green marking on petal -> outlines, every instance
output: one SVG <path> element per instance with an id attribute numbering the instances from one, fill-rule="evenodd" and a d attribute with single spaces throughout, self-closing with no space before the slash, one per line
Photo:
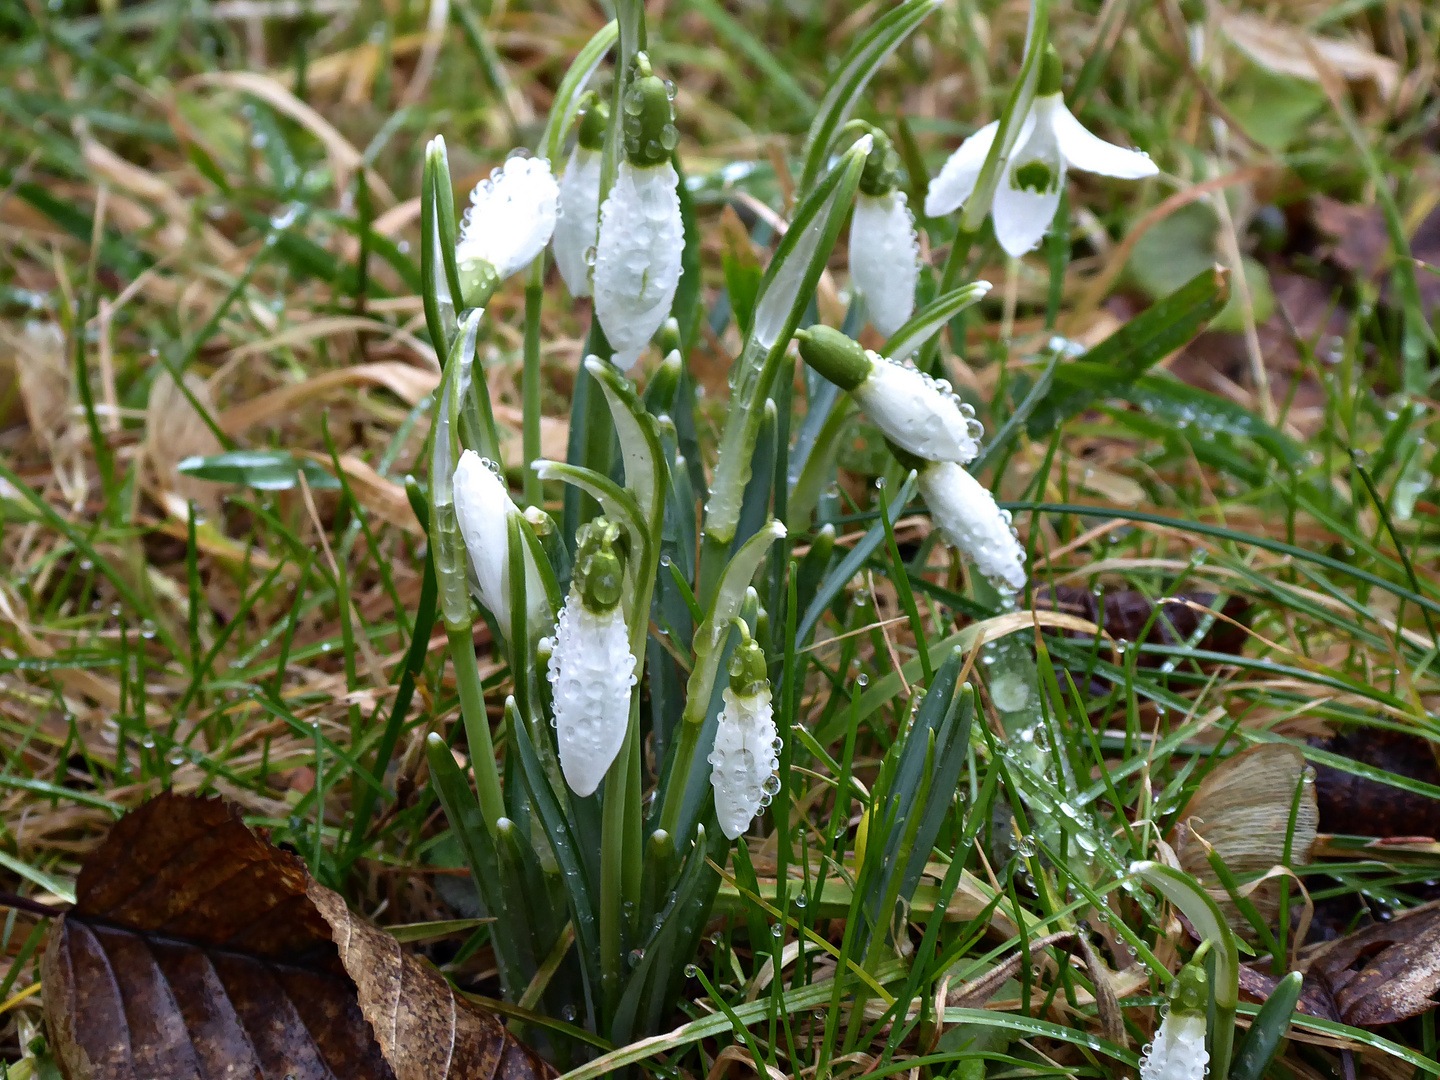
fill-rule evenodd
<path id="1" fill-rule="evenodd" d="M 1015 168 L 1012 175 L 1017 188 L 1041 194 L 1054 189 L 1058 179 L 1056 171 L 1043 161 L 1033 160 Z"/>

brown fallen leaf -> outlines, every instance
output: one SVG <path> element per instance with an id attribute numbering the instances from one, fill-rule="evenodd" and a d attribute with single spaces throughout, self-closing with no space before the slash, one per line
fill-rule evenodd
<path id="1" fill-rule="evenodd" d="M 529 1080 L 554 1076 L 553 1070 L 507 1032 L 497 1017 L 470 1004 L 437 971 L 402 951 L 394 937 L 351 914 L 339 895 L 315 882 L 301 861 L 248 830 L 236 808 L 224 801 L 164 793 L 124 817 L 83 865 L 76 886 L 77 904 L 53 925 L 42 967 L 45 1020 L 65 1080 L 149 1080 L 155 1078 L 410 1080 Z"/>
<path id="2" fill-rule="evenodd" d="M 1242 884 L 1247 880 L 1282 865 L 1290 815 L 1297 788 L 1301 791 L 1289 861 L 1291 867 L 1309 864 L 1318 821 L 1314 783 L 1304 782 L 1305 760 L 1298 746 L 1277 743 L 1256 745 L 1221 761 L 1203 780 L 1181 814 L 1171 841 L 1182 868 L 1203 884 L 1220 905 L 1233 929 L 1253 940 L 1254 930 L 1234 905 L 1209 864 L 1208 851 L 1211 847 Z M 1248 895 L 1267 924 L 1275 924 L 1279 905 L 1279 881 L 1272 879 L 1259 882 Z"/>
<path id="3" fill-rule="evenodd" d="M 1421 1015 L 1437 1006 L 1433 996 L 1440 987 L 1440 900 L 1415 907 L 1386 922 L 1372 924 L 1345 937 L 1304 949 L 1297 967 L 1305 973 L 1299 1009 L 1311 1015 L 1361 1027 L 1379 1027 Z M 1249 997 L 1262 1002 L 1278 982 L 1277 976 L 1242 965 L 1240 986 Z"/>
<path id="4" fill-rule="evenodd" d="M 1316 781 L 1320 829 L 1327 833 L 1379 837 L 1428 837 L 1440 839 L 1440 801 L 1325 765 L 1318 765 Z M 1381 728 L 1366 728 L 1317 742 L 1319 747 L 1388 773 L 1440 786 L 1440 771 L 1430 742 L 1417 736 Z"/>

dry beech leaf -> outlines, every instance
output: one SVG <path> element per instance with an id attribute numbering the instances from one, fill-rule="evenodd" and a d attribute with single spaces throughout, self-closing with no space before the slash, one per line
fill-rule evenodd
<path id="1" fill-rule="evenodd" d="M 498 1018 L 469 1004 L 438 972 L 403 952 L 394 937 L 352 915 L 339 895 L 312 880 L 302 862 L 248 830 L 235 807 L 223 801 L 165 793 L 123 817 L 83 865 L 76 886 L 77 904 L 52 927 L 42 969 L 46 1024 L 65 1080 L 325 1080 L 528 1080 L 552 1077 L 555 1072 L 509 1034 Z"/>
<path id="2" fill-rule="evenodd" d="M 195 502 L 206 519 L 217 520 L 220 508 L 219 494 L 215 485 L 180 473 L 177 464 L 189 456 L 206 456 L 219 453 L 223 447 L 168 370 L 161 370 L 152 384 L 146 407 L 145 451 L 162 490 L 176 494 L 182 500 Z M 213 414 L 215 410 L 205 381 L 194 373 L 185 374 L 185 384 L 196 400 Z"/>
<path id="3" fill-rule="evenodd" d="M 1321 826 L 1326 833 L 1411 840 L 1422 838 L 1440 839 L 1440 801 L 1323 764 L 1317 766 L 1317 794 Z M 1440 771 L 1431 742 L 1418 736 L 1380 728 L 1365 727 L 1314 742 L 1325 750 L 1392 774 L 1434 785 L 1440 784 Z"/>
<path id="4" fill-rule="evenodd" d="M 1234 930 L 1250 937 L 1254 931 L 1234 906 L 1212 870 L 1207 857 L 1207 847 L 1212 847 L 1240 882 L 1283 863 L 1289 819 L 1298 786 L 1300 796 L 1292 842 L 1290 866 L 1308 865 L 1317 830 L 1318 814 L 1314 785 L 1303 781 L 1305 762 L 1302 752 L 1293 745 L 1276 743 L 1257 745 L 1223 760 L 1204 778 L 1184 810 L 1172 840 L 1181 867 L 1210 889 Z M 1261 882 L 1248 896 L 1267 923 L 1273 924 L 1278 914 L 1278 881 Z"/>
<path id="5" fill-rule="evenodd" d="M 1231 41 L 1255 62 L 1270 71 L 1319 83 L 1322 73 L 1316 70 L 1314 55 L 1345 79 L 1356 81 L 1373 81 L 1384 99 L 1388 100 L 1394 93 L 1400 81 L 1400 67 L 1394 60 L 1377 54 L 1370 48 L 1357 42 L 1308 34 L 1296 28 L 1277 25 L 1259 16 L 1226 11 L 1219 17 L 1222 28 Z"/>
<path id="6" fill-rule="evenodd" d="M 1421 1015 L 1437 1006 L 1433 996 L 1440 987 L 1440 900 L 1415 907 L 1386 922 L 1372 924 L 1342 938 L 1309 947 L 1302 954 L 1298 968 L 1304 972 L 1299 1010 L 1313 1016 L 1359 1027 L 1379 1027 Z M 1280 979 L 1255 965 L 1241 965 L 1240 986 L 1249 999 L 1265 1001 Z"/>

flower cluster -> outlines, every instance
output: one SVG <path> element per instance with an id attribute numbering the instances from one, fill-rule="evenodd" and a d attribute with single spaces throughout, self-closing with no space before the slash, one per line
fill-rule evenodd
<path id="1" fill-rule="evenodd" d="M 1014 531 L 1008 511 L 1000 509 L 991 494 L 962 467 L 978 455 L 983 429 L 969 406 L 960 402 L 946 382 L 934 380 L 917 369 L 863 349 L 859 344 L 833 328 L 816 326 L 797 334 L 802 358 L 821 374 L 850 393 L 903 459 L 917 468 L 920 489 L 945 540 L 966 555 L 998 587 L 1013 591 L 1022 589 L 1027 579 L 1024 569 L 1025 553 Z"/>

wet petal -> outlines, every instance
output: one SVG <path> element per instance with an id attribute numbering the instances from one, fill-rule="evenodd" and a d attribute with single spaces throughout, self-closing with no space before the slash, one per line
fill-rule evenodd
<path id="1" fill-rule="evenodd" d="M 996 238 L 1007 253 L 1018 257 L 1033 249 L 1043 238 L 1055 215 L 1065 178 L 1065 166 L 1050 121 L 1053 111 L 1051 99 L 1040 99 L 1032 110 L 1028 131 L 1023 132 L 1002 174 L 991 209 Z"/>
<path id="2" fill-rule="evenodd" d="M 634 658 L 629 649 L 628 632 L 620 604 L 600 615 L 587 609 L 573 586 L 558 621 L 547 675 L 553 689 L 553 712 L 560 763 L 567 783 L 578 795 L 587 796 L 595 791 L 621 749 L 627 730 L 631 689 L 635 683 Z"/>
<path id="3" fill-rule="evenodd" d="M 577 297 L 589 296 L 591 292 L 589 258 L 593 260 L 598 234 L 599 195 L 602 154 L 578 145 L 571 156 L 559 184 L 559 201 L 560 215 L 554 232 L 553 247 L 556 264 L 572 296 Z"/>
<path id="4" fill-rule="evenodd" d="M 930 182 L 925 202 L 925 214 L 929 217 L 943 216 L 961 207 L 972 191 L 998 131 L 999 121 L 992 121 L 967 138 L 948 159 L 937 176 Z"/>
<path id="5" fill-rule="evenodd" d="M 1141 151 L 1128 149 L 1107 142 L 1086 130 L 1062 102 L 1052 112 L 1051 124 L 1061 152 L 1069 166 L 1083 171 L 1125 179 L 1137 179 L 1157 174 L 1158 169 L 1148 155 Z"/>
<path id="6" fill-rule="evenodd" d="M 614 351 L 614 364 L 623 369 L 630 368 L 668 315 L 680 278 L 684 237 L 678 193 L 678 175 L 669 163 L 651 167 L 636 167 L 627 162 L 620 165 L 617 178 L 602 208 L 593 281 L 596 314 Z"/>
<path id="7" fill-rule="evenodd" d="M 915 289 L 919 273 L 919 244 L 904 192 L 894 191 L 886 195 L 873 197 L 861 194 L 857 198 L 850 232 L 849 261 L 852 278 L 865 299 L 866 309 L 873 324 L 882 334 L 890 335 L 908 320 L 914 309 Z"/>
<path id="8" fill-rule="evenodd" d="M 466 210 L 457 247 L 457 260 L 462 263 L 478 260 L 489 263 L 502 279 L 527 266 L 548 243 L 556 224 L 558 187 L 546 160 L 516 155 L 510 158 L 476 186 L 471 195 L 471 206 Z"/>

